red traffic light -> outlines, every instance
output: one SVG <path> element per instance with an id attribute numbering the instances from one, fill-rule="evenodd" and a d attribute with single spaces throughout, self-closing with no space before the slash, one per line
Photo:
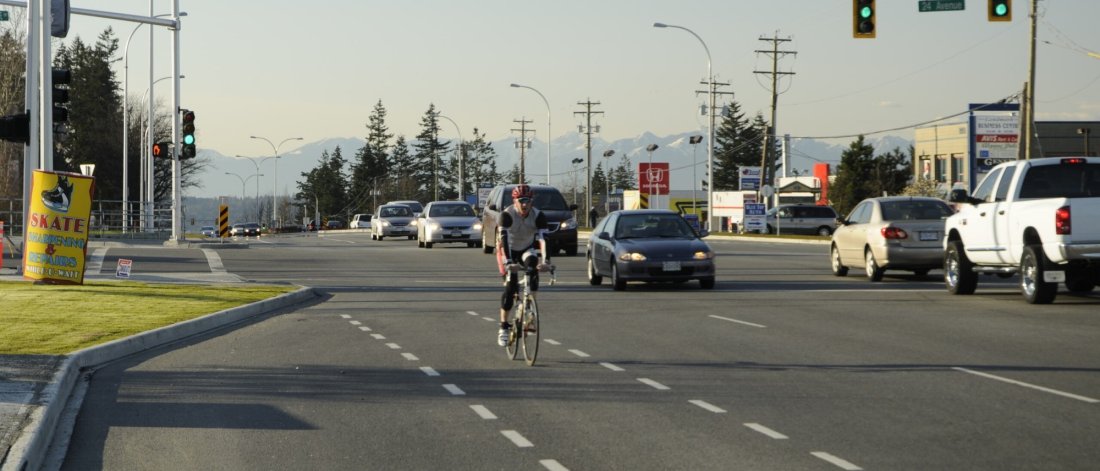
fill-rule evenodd
<path id="1" fill-rule="evenodd" d="M 152 148 L 152 154 L 154 158 L 166 158 L 170 156 L 170 152 L 169 143 L 155 143 Z"/>

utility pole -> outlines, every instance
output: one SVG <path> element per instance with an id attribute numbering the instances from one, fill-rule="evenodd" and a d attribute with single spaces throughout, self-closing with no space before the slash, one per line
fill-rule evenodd
<path id="1" fill-rule="evenodd" d="M 1024 158 L 1030 160 L 1031 156 L 1034 119 L 1035 70 L 1036 58 L 1036 36 L 1037 6 L 1038 0 L 1031 0 L 1030 23 L 1029 75 L 1029 79 L 1026 88 L 1024 120 L 1023 133 Z"/>
<path id="2" fill-rule="evenodd" d="M 716 117 L 719 115 L 719 109 L 716 98 L 717 95 L 728 95 L 732 98 L 735 92 L 719 91 L 717 87 L 729 87 L 730 83 L 715 82 L 699 82 L 700 84 L 707 85 L 710 90 L 697 90 L 695 95 L 705 94 L 711 99 L 709 104 L 703 105 L 702 114 L 708 116 L 710 121 L 710 128 L 714 129 Z M 708 195 L 713 191 L 712 178 L 713 172 L 711 166 L 711 162 L 708 162 L 706 183 L 708 184 Z M 707 145 L 712 148 L 716 145 L 713 141 L 713 134 L 708 139 Z M 712 199 L 708 196 L 708 215 L 711 214 L 709 206 Z"/>
<path id="3" fill-rule="evenodd" d="M 590 221 L 589 214 L 592 207 L 591 168 L 592 151 L 591 138 L 593 132 L 599 132 L 599 125 L 593 127 L 591 121 L 593 114 L 603 114 L 603 111 L 593 111 L 592 106 L 601 104 L 598 102 L 593 102 L 589 99 L 584 102 L 578 102 L 577 104 L 585 107 L 584 111 L 574 112 L 574 115 L 582 114 L 586 116 L 586 125 L 579 127 L 581 132 L 586 134 L 586 149 L 587 153 L 586 168 L 586 204 L 584 212 L 588 227 L 593 227 L 594 221 Z"/>
<path id="4" fill-rule="evenodd" d="M 791 38 L 778 38 L 778 30 L 773 38 L 759 37 L 760 41 L 770 41 L 772 45 L 772 50 L 755 50 L 759 54 L 770 54 L 772 59 L 772 71 L 753 71 L 757 74 L 770 74 L 772 79 L 771 90 L 772 94 L 771 107 L 771 118 L 768 126 L 765 130 L 765 144 L 763 148 L 761 170 L 766 173 L 761 180 L 761 185 L 771 185 L 774 189 L 775 179 L 776 160 L 774 154 L 774 138 L 776 131 L 776 116 L 777 100 L 779 92 L 777 88 L 779 76 L 784 75 L 794 75 L 794 72 L 779 72 L 778 67 L 778 61 L 781 56 L 798 53 L 794 51 L 779 51 L 779 44 L 783 42 L 790 42 Z"/>
<path id="5" fill-rule="evenodd" d="M 527 137 L 527 133 L 534 133 L 534 129 L 527 129 L 526 125 L 533 122 L 524 118 L 519 120 L 513 120 L 514 123 L 520 123 L 520 129 L 510 129 L 514 132 L 519 131 L 520 135 L 519 139 L 515 141 L 515 146 L 520 149 L 520 159 L 519 172 L 517 184 L 526 182 L 525 175 L 525 150 L 531 147 L 531 142 Z"/>

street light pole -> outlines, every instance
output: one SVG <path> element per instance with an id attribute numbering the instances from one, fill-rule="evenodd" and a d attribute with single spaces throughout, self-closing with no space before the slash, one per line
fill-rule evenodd
<path id="1" fill-rule="evenodd" d="M 292 140 L 305 140 L 302 137 L 288 138 L 280 142 L 278 146 L 274 144 L 267 138 L 256 136 L 250 136 L 251 139 L 256 139 L 266 141 L 271 146 L 274 153 L 273 172 L 273 196 L 272 219 L 272 228 L 281 227 L 278 223 L 277 218 L 277 160 L 279 157 L 279 148 L 285 143 Z"/>
<path id="2" fill-rule="evenodd" d="M 649 184 L 649 195 L 652 199 L 652 204 L 649 205 L 650 208 L 657 206 L 657 199 L 654 193 L 654 173 L 652 165 L 652 154 L 659 146 L 656 144 L 651 144 L 646 147 L 646 149 L 649 155 L 649 166 L 647 169 L 647 180 Z"/>
<path id="3" fill-rule="evenodd" d="M 605 215 L 610 213 L 610 188 L 611 184 L 610 179 L 610 157 L 614 155 L 615 151 L 613 150 L 608 150 L 603 153 L 603 156 L 606 160 L 608 164 L 607 168 L 605 170 Z"/>
<path id="4" fill-rule="evenodd" d="M 702 141 L 702 136 L 689 136 L 689 142 L 693 147 L 693 163 L 692 167 L 693 171 L 692 200 L 692 206 L 693 214 L 698 217 L 697 205 L 696 188 L 697 184 L 696 165 L 697 144 Z"/>
<path id="5" fill-rule="evenodd" d="M 509 86 L 516 88 L 524 88 L 532 90 L 542 98 L 547 109 L 547 134 L 546 138 L 547 152 L 547 160 L 546 185 L 551 185 L 550 177 L 551 173 L 551 144 L 552 140 L 551 131 L 551 115 L 550 106 L 544 95 L 536 89 L 532 87 L 519 84 L 513 83 Z"/>
<path id="6" fill-rule="evenodd" d="M 459 200 L 465 201 L 464 188 L 464 172 L 465 164 L 464 153 L 462 152 L 463 142 L 460 129 L 454 120 L 442 114 L 437 114 L 438 117 L 443 118 L 447 120 L 456 127 L 456 131 L 458 132 L 458 145 L 457 152 L 459 155 L 459 188 L 458 190 Z"/>
<path id="7" fill-rule="evenodd" d="M 714 139 L 714 125 L 715 117 L 714 113 L 715 103 L 714 84 L 711 55 L 705 42 L 695 33 L 691 30 L 685 27 L 660 23 L 653 23 L 653 27 L 662 28 L 671 28 L 680 29 L 686 31 L 696 38 L 702 45 L 706 53 L 707 59 L 707 68 L 708 100 L 709 104 L 708 109 L 708 160 L 707 164 L 708 176 L 708 203 L 707 208 L 708 212 L 707 225 L 707 230 L 713 230 L 712 220 L 714 217 L 714 201 L 713 197 L 714 185 L 713 157 Z"/>
<path id="8" fill-rule="evenodd" d="M 583 163 L 585 160 L 578 158 L 574 158 L 571 162 L 573 165 L 573 194 L 574 198 L 573 201 L 575 205 L 577 202 L 577 177 L 579 171 L 577 165 Z"/>
<path id="9" fill-rule="evenodd" d="M 155 183 L 154 161 L 151 151 L 154 136 L 151 119 L 147 119 L 147 127 L 140 133 L 145 142 L 139 142 L 139 146 L 142 150 L 144 157 L 140 160 L 141 166 L 142 178 L 144 185 L 140 188 L 142 209 L 145 215 L 142 221 L 147 230 L 153 231 L 154 227 Z M 147 98 L 152 94 L 152 86 L 144 91 L 139 105 L 144 108 Z M 153 81 L 152 85 L 170 78 L 172 76 L 165 76 Z M 153 100 L 148 100 L 151 107 Z M 181 74 L 180 79 L 187 78 Z M 146 159 L 145 152 L 149 153 Z"/>

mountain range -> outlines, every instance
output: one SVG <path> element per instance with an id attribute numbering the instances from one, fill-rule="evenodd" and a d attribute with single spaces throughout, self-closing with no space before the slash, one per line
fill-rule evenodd
<path id="1" fill-rule="evenodd" d="M 350 166 L 356 152 L 364 143 L 363 138 L 329 138 L 309 143 L 279 156 L 277 169 L 272 165 L 276 160 L 269 157 L 241 158 L 225 155 L 214 149 L 201 149 L 198 156 L 207 160 L 207 164 L 197 179 L 201 186 L 186 190 L 185 197 L 212 198 L 220 196 L 247 197 L 270 195 L 275 187 L 281 196 L 296 193 L 298 181 L 303 180 L 302 173 L 307 173 L 318 165 L 323 152 L 333 153 L 338 146 Z M 596 137 L 592 138 L 592 169 L 602 162 L 603 169 L 619 166 L 625 154 L 636 172 L 639 162 L 669 162 L 671 171 L 671 189 L 689 191 L 692 187 L 694 161 L 695 179 L 704 180 L 707 158 L 705 146 L 696 147 L 688 143 L 690 137 L 700 133 L 685 133 L 663 136 L 645 132 L 636 137 L 609 141 Z M 571 133 L 552 140 L 551 184 L 563 188 L 573 188 L 573 159 L 587 159 L 584 135 Z M 848 143 L 836 144 L 810 139 L 792 139 L 790 167 L 800 173 L 811 171 L 815 163 L 829 163 L 834 172 Z M 545 182 L 547 153 L 545 141 L 534 140 L 526 151 L 526 171 L 532 181 Z M 497 168 L 505 172 L 518 163 L 521 154 L 512 136 L 490 142 L 498 157 Z M 879 154 L 898 148 L 906 152 L 913 141 L 895 136 L 866 138 Z M 578 185 L 583 187 L 584 165 L 578 164 Z M 616 151 L 609 161 L 602 156 L 608 150 Z M 650 154 L 645 148 L 655 143 L 659 147 Z"/>

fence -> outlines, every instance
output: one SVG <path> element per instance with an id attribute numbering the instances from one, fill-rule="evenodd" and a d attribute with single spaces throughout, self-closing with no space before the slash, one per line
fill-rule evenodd
<path id="1" fill-rule="evenodd" d="M 124 238 L 166 238 L 170 236 L 172 228 L 172 211 L 170 203 L 156 203 L 151 211 L 143 210 L 139 202 L 130 201 L 125 204 L 120 200 L 94 200 L 89 225 L 89 234 L 94 236 Z M 0 199 L 0 220 L 5 221 L 5 231 L 12 236 L 22 235 L 23 229 L 22 198 Z"/>

